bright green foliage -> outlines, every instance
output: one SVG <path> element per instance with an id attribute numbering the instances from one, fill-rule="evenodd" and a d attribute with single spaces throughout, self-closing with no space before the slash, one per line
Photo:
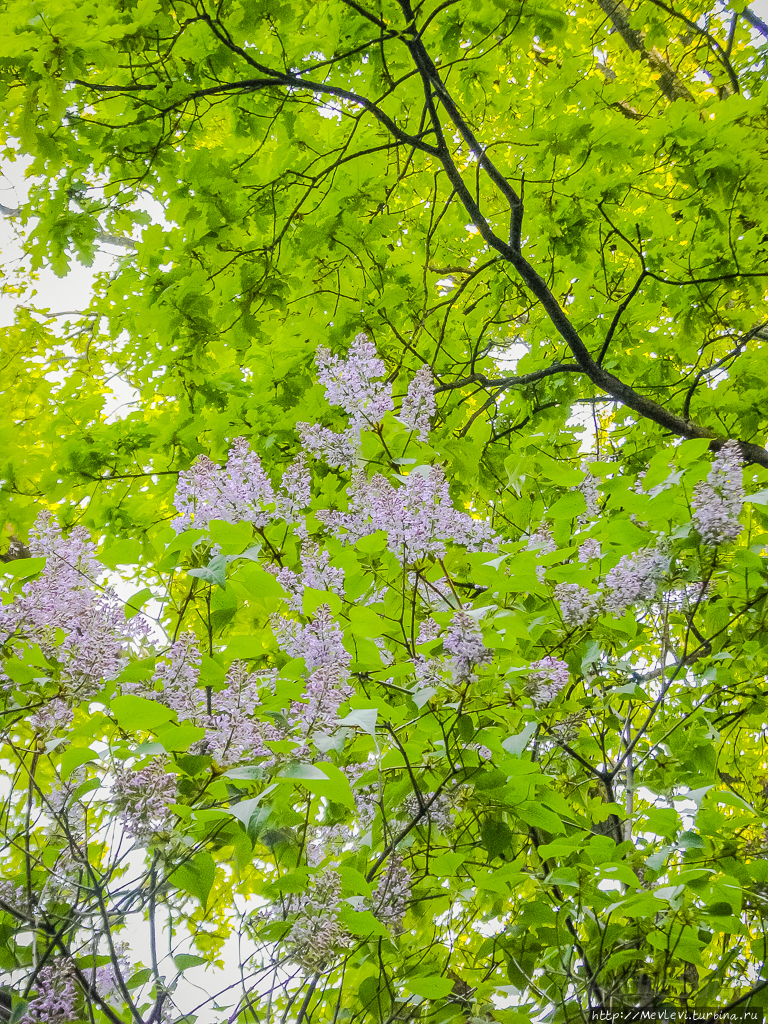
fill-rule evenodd
<path id="1" fill-rule="evenodd" d="M 280 750 L 286 769 L 267 777 L 253 763 L 226 771 L 199 752 L 200 726 L 108 689 L 77 707 L 65 739 L 43 740 L 28 720 L 64 688 L 61 660 L 35 646 L 7 646 L 5 766 L 10 765 L 4 869 L 28 901 L 12 906 L 1 892 L 2 967 L 14 984 L 45 951 L 68 950 L 83 972 L 96 955 L 84 939 L 88 924 L 120 942 L 123 922 L 156 920 L 161 953 L 134 955 L 144 966 L 93 1020 L 156 1021 L 164 988 L 203 960 L 222 969 L 240 928 L 267 963 L 287 927 L 251 913 L 318 882 L 306 857 L 308 821 L 353 829 L 356 785 L 342 771 L 366 758 L 376 762 L 384 809 L 392 816 L 412 794 L 460 785 L 451 827 L 418 822 L 402 841 L 415 887 L 402 933 L 394 934 L 354 897 L 369 898 L 372 882 L 394 846 L 384 823 L 339 868 L 350 943 L 318 978 L 289 959 L 287 970 L 220 995 L 215 966 L 199 972 L 207 1006 L 178 996 L 188 1021 L 582 1020 L 589 1008 L 664 999 L 679 1007 L 766 999 L 765 607 L 768 154 L 766 152 L 766 26 L 747 8 L 689 1 L 460 0 L 411 9 L 407 0 L 226 0 L 218 6 L 147 0 L 5 0 L 0 65 L 6 159 L 30 158 L 31 197 L 16 221 L 32 274 L 48 265 L 62 275 L 110 239 L 121 248 L 111 273 L 98 275 L 90 308 L 67 322 L 49 318 L 44 294 L 3 331 L 2 523 L 23 541 L 41 506 L 89 529 L 102 543 L 101 561 L 126 581 L 126 619 L 156 615 L 158 634 L 123 674 L 123 685 L 151 680 L 161 648 L 191 629 L 205 650 L 200 680 L 215 699 L 232 661 L 280 671 L 272 722 L 303 690 L 303 666 L 281 652 L 268 622 L 288 598 L 264 566 L 276 553 L 293 567 L 299 559 L 297 534 L 273 524 L 255 537 L 251 528 L 214 521 L 203 533 L 169 528 L 178 473 L 202 453 L 222 463 L 234 437 L 246 436 L 275 483 L 298 448 L 298 420 L 338 427 L 343 417 L 324 400 L 312 363 L 317 344 L 340 351 L 363 329 L 374 340 L 395 385 L 396 410 L 417 367 L 428 362 L 436 377 L 438 415 L 429 441 L 417 445 L 391 413 L 362 439 L 362 466 L 405 477 L 413 465 L 442 464 L 457 507 L 490 520 L 500 540 L 498 553 L 451 548 L 419 567 L 430 585 L 448 578 L 464 603 L 480 611 L 484 641 L 494 658 L 476 681 L 432 691 L 414 677 L 414 653 L 440 656 L 440 644 L 415 653 L 408 625 L 425 614 L 384 536 L 346 547 L 326 538 L 333 565 L 346 573 L 344 597 L 307 591 L 300 613 L 303 622 L 326 602 L 342 627 L 353 662 L 354 696 L 339 710 L 345 732 L 324 750 Z M 113 858 L 103 777 L 126 759 L 165 754 L 180 783 L 167 830 L 153 838 L 127 894 Z M 708 439 L 741 441 L 748 493 L 740 539 L 732 546 L 706 547 L 690 525 L 692 489 L 709 471 Z M 665 586 L 616 616 L 603 610 L 583 626 L 567 626 L 553 589 L 563 582 L 595 590 L 621 557 L 667 541 Z M 76 783 L 92 836 L 73 883 L 60 885 L 71 837 L 51 823 L 50 792 Z M 549 655 L 569 665 L 569 685 L 551 702 L 535 705 L 527 685 L 529 665 Z M 348 474 L 314 466 L 312 511 L 345 508 Z M 8 599 L 43 565 L 20 558 L 5 563 Z M 585 523 L 585 479 L 599 482 L 600 514 Z M 128 414 L 108 415 L 110 390 L 134 389 Z M 577 549 L 587 536 L 602 543 L 603 561 L 580 563 Z M 554 551 L 527 544 L 542 524 L 552 528 Z M 161 921 L 173 915 L 175 969 Z"/>

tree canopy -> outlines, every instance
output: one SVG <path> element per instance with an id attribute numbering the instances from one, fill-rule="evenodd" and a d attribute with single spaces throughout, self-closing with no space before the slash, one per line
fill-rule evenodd
<path id="1" fill-rule="evenodd" d="M 768 268 L 767 25 L 749 7 L 719 2 L 491 0 L 177 3 L 4 0 L 0 68 L 4 160 L 25 162 L 30 197 L 4 213 L 28 256 L 4 289 L 22 296 L 14 325 L 3 330 L 3 755 L 4 762 L 0 1016 L 15 1022 L 332 1022 L 581 1020 L 600 1008 L 758 1006 L 768 999 L 765 724 Z M 62 314 L 34 292 L 37 272 L 91 264 L 102 245 L 119 251 L 84 310 Z M 112 391 L 133 396 L 128 411 L 111 412 Z"/>

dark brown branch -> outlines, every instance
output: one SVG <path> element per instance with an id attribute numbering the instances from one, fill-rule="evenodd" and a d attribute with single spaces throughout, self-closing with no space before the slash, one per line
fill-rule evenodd
<path id="1" fill-rule="evenodd" d="M 556 363 L 548 367 L 523 375 L 515 376 L 493 380 L 480 373 L 475 373 L 446 384 L 441 384 L 435 388 L 435 393 L 443 392 L 478 383 L 484 387 L 504 389 L 513 386 L 524 386 L 553 375 L 566 372 L 581 372 L 581 367 L 574 363 Z"/>

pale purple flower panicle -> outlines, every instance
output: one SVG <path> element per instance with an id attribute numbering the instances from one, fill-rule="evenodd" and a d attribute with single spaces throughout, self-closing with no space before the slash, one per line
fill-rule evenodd
<path id="1" fill-rule="evenodd" d="M 260 687 L 265 682 L 264 678 L 248 672 L 246 665 L 239 661 L 234 661 L 227 672 L 224 688 L 212 695 L 212 715 L 202 714 L 202 707 L 198 720 L 206 726 L 206 738 L 196 745 L 195 750 L 210 755 L 220 767 L 231 767 L 244 761 L 259 758 L 268 760 L 260 762 L 265 765 L 273 760 L 272 751 L 266 746 L 267 742 L 283 739 L 285 734 L 275 726 L 252 717 L 254 712 L 261 706 Z"/>
<path id="2" fill-rule="evenodd" d="M 415 793 L 410 794 L 403 803 L 402 808 L 406 822 L 418 819 L 420 823 L 434 825 L 440 832 L 447 833 L 453 830 L 455 826 L 453 813 L 456 809 L 458 799 L 460 795 L 460 786 L 451 791 L 442 791 L 437 796 L 432 792 L 422 793 L 421 804 Z"/>
<path id="3" fill-rule="evenodd" d="M 528 672 L 528 683 L 525 689 L 533 699 L 535 706 L 540 707 L 551 702 L 568 683 L 569 679 L 569 672 L 567 664 L 561 660 L 551 656 L 546 657 L 530 664 Z"/>
<path id="4" fill-rule="evenodd" d="M 126 979 L 130 977 L 131 971 L 131 966 L 128 954 L 128 947 L 126 943 L 116 943 L 115 949 L 117 968 L 113 962 L 108 964 L 91 968 L 89 980 L 95 987 L 101 997 L 108 1000 L 115 995 L 120 994 L 118 976 Z"/>
<path id="5" fill-rule="evenodd" d="M 340 539 L 349 544 L 380 530 L 387 532 L 389 548 L 402 564 L 417 561 L 429 555 L 444 556 L 449 542 L 465 546 L 471 551 L 484 550 L 492 541 L 492 531 L 487 523 L 455 509 L 442 468 L 438 466 L 417 467 L 405 478 L 403 486 L 396 487 L 378 473 L 369 480 L 363 471 L 358 472 L 350 487 L 349 512 L 326 511 L 318 514 L 318 519 L 334 530 Z"/>
<path id="6" fill-rule="evenodd" d="M 344 467 L 351 468 L 355 464 L 359 449 L 359 438 L 357 432 L 351 429 L 340 433 L 335 432 L 318 424 L 311 424 L 304 422 L 297 422 L 296 427 L 303 445 L 314 457 L 322 459 L 332 468 Z"/>
<path id="7" fill-rule="evenodd" d="M 344 569 L 330 565 L 331 554 L 325 549 L 321 549 L 317 543 L 306 536 L 301 543 L 301 571 L 297 573 L 283 566 L 276 573 L 277 581 L 292 595 L 289 605 L 294 610 L 301 610 L 303 597 L 305 588 L 334 592 L 343 597 L 344 589 Z"/>
<path id="8" fill-rule="evenodd" d="M 318 346 L 316 356 L 319 380 L 325 387 L 328 403 L 342 407 L 350 418 L 350 426 L 357 431 L 376 424 L 381 420 L 385 413 L 393 408 L 391 386 L 378 380 L 386 374 L 384 362 L 378 358 L 375 347 L 362 332 L 355 337 L 346 358 L 335 357 L 325 346 Z"/>
<path id="9" fill-rule="evenodd" d="M 412 430 L 417 433 L 420 440 L 427 441 L 431 427 L 431 421 L 435 414 L 436 408 L 434 384 L 434 380 L 430 366 L 425 364 L 418 369 L 409 386 L 400 411 L 400 419 Z"/>
<path id="10" fill-rule="evenodd" d="M 598 613 L 601 597 L 600 593 L 593 593 L 586 588 L 582 587 L 575 583 L 559 583 L 555 589 L 555 597 L 559 604 L 561 614 L 566 625 L 573 626 L 583 626 Z"/>
<path id="11" fill-rule="evenodd" d="M 77 991 L 73 966 L 68 961 L 57 960 L 43 966 L 38 973 L 35 983 L 37 994 L 29 1003 L 21 1024 L 70 1024 L 80 1016 L 76 1013 Z"/>
<path id="12" fill-rule="evenodd" d="M 180 719 L 194 718 L 198 710 L 201 694 L 198 685 L 201 657 L 196 637 L 191 632 L 181 633 L 171 647 L 168 660 L 158 663 L 153 679 L 162 683 L 163 691 L 160 697 L 163 703 L 177 712 Z"/>
<path id="13" fill-rule="evenodd" d="M 602 552 L 600 542 L 594 538 L 587 538 L 580 546 L 578 554 L 578 559 L 580 563 L 587 563 L 602 559 Z"/>
<path id="14" fill-rule="evenodd" d="M 283 474 L 280 487 L 276 495 L 275 504 L 276 515 L 289 522 L 294 522 L 298 514 L 310 504 L 311 496 L 311 474 L 303 451 L 296 458 L 287 468 Z"/>
<path id="15" fill-rule="evenodd" d="M 333 731 L 337 726 L 339 708 L 354 692 L 348 682 L 351 657 L 342 644 L 343 635 L 328 606 L 322 604 L 316 611 L 313 621 L 304 625 L 274 615 L 271 620 L 274 634 L 281 648 L 292 657 L 304 658 L 309 675 L 303 696 L 305 703 L 293 703 L 291 712 L 297 727 L 304 736 L 314 730 Z"/>
<path id="16" fill-rule="evenodd" d="M 271 484 L 261 465 L 258 455 L 251 450 L 245 438 L 238 438 L 232 443 L 226 468 L 222 469 L 205 456 L 199 456 L 188 471 L 180 471 L 173 503 L 180 515 L 171 523 L 175 530 L 181 532 L 191 527 L 204 528 L 215 518 L 232 523 L 251 522 L 257 527 L 264 527 L 273 514 L 270 510 L 275 498 Z"/>
<path id="17" fill-rule="evenodd" d="M 527 550 L 531 551 L 539 555 L 544 555 L 552 553 L 557 550 L 557 546 L 553 538 L 550 527 L 545 524 L 541 524 L 538 530 L 530 536 L 527 545 Z M 544 581 L 546 570 L 544 566 L 537 566 L 535 571 L 538 581 Z"/>
<path id="18" fill-rule="evenodd" d="M 380 878 L 370 900 L 370 907 L 374 915 L 394 934 L 399 934 L 402 930 L 402 924 L 411 896 L 411 876 L 398 855 L 393 854 L 388 858 L 386 871 Z"/>
<path id="19" fill-rule="evenodd" d="M 712 546 L 736 540 L 743 529 L 739 519 L 744 498 L 742 466 L 743 462 L 738 441 L 727 441 L 716 455 L 706 480 L 695 485 L 693 493 L 693 504 L 695 508 L 693 523 L 705 544 Z"/>
<path id="20" fill-rule="evenodd" d="M 478 665 L 490 662 L 493 656 L 493 652 L 485 647 L 481 630 L 474 618 L 466 612 L 458 611 L 454 616 L 444 635 L 443 642 L 444 649 L 452 656 L 451 665 L 456 681 L 467 680 L 473 678 L 473 669 Z"/>
<path id="21" fill-rule="evenodd" d="M 583 526 L 600 514 L 600 506 L 599 502 L 600 496 L 598 485 L 596 479 L 587 467 L 584 479 L 579 485 L 578 489 L 584 496 L 586 503 L 586 507 L 585 512 L 580 515 L 577 520 L 578 524 Z"/>
<path id="22" fill-rule="evenodd" d="M 668 567 L 668 558 L 657 548 L 646 548 L 628 556 L 623 556 L 618 563 L 606 576 L 606 585 L 608 592 L 605 599 L 606 610 L 613 614 L 621 614 L 628 607 L 642 600 L 650 600 L 655 597 L 658 586 Z"/>
<path id="23" fill-rule="evenodd" d="M 35 712 L 30 719 L 30 726 L 45 739 L 52 737 L 59 730 L 66 729 L 71 725 L 74 715 L 73 711 L 66 702 L 58 698 L 53 698 Z"/>
<path id="24" fill-rule="evenodd" d="M 111 791 L 112 801 L 128 835 L 143 842 L 159 831 L 167 830 L 169 826 L 169 805 L 175 801 L 177 780 L 175 775 L 166 772 L 164 758 L 154 758 L 145 768 L 135 771 L 121 765 L 117 767 Z"/>
<path id="25" fill-rule="evenodd" d="M 88 698 L 99 690 L 103 680 L 114 680 L 128 661 L 131 643 L 145 636 L 146 624 L 140 615 L 126 622 L 123 605 L 111 589 L 98 585 L 106 570 L 95 558 L 95 547 L 84 528 L 74 528 L 66 539 L 48 511 L 39 513 L 30 536 L 30 550 L 35 557 L 46 557 L 46 564 L 39 578 L 25 584 L 21 595 L 11 604 L 0 609 L 0 633 L 5 640 L 15 635 L 35 640 L 46 653 L 63 663 L 67 674 L 68 697 L 77 700 Z"/>
<path id="26" fill-rule="evenodd" d="M 440 633 L 441 627 L 433 618 L 429 617 L 423 620 L 419 627 L 419 632 L 416 639 L 416 644 L 420 645 L 436 639 Z"/>
<path id="27" fill-rule="evenodd" d="M 309 891 L 285 896 L 282 903 L 267 908 L 258 915 L 267 920 L 294 918 L 287 940 L 289 958 L 307 970 L 316 971 L 321 969 L 339 948 L 346 944 L 348 932 L 339 919 L 341 903 L 341 878 L 336 870 L 330 868 L 316 876 Z"/>

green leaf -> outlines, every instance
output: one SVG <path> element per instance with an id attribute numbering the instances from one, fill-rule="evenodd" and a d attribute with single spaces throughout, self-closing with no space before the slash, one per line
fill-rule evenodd
<path id="1" fill-rule="evenodd" d="M 70 777 L 77 767 L 94 760 L 99 760 L 99 754 L 95 751 L 89 748 L 77 747 L 70 746 L 63 753 L 61 759 L 61 773 L 62 779 L 66 780 Z"/>
<path id="2" fill-rule="evenodd" d="M 586 511 L 586 501 L 582 491 L 572 491 L 563 495 L 548 509 L 548 516 L 554 520 L 561 519 L 566 519 L 571 520 L 582 514 Z"/>
<path id="3" fill-rule="evenodd" d="M 15 559 L 9 562 L 0 564 L 0 573 L 19 579 L 26 578 L 35 575 L 43 569 L 46 563 L 46 559 L 42 557 L 31 557 L 25 558 Z"/>
<path id="4" fill-rule="evenodd" d="M 215 864 L 210 854 L 203 850 L 197 854 L 190 860 L 175 869 L 169 878 L 171 882 L 199 900 L 200 904 L 205 908 L 212 888 L 215 876 Z"/>
<path id="5" fill-rule="evenodd" d="M 176 712 L 156 701 L 133 695 L 126 695 L 113 698 L 108 705 L 121 727 L 127 731 L 142 731 L 153 730 L 159 726 L 176 719 Z"/>
<path id="6" fill-rule="evenodd" d="M 128 620 L 135 616 L 141 609 L 146 602 L 153 596 L 151 590 L 146 587 L 138 591 L 127 600 L 125 606 L 125 617 Z"/>
<path id="7" fill-rule="evenodd" d="M 288 781 L 296 781 L 313 793 L 354 809 L 355 803 L 348 779 L 337 766 L 329 762 L 319 762 L 315 764 L 295 764 L 287 766 L 277 778 Z"/>
<path id="8" fill-rule="evenodd" d="M 173 960 L 178 971 L 182 972 L 193 967 L 202 965 L 206 965 L 210 962 L 206 958 L 197 955 L 184 953 L 174 955 Z"/>
<path id="9" fill-rule="evenodd" d="M 415 994 L 429 1000 L 435 1000 L 443 998 L 451 992 L 454 984 L 450 979 L 434 975 L 421 977 L 408 977 L 405 982 L 408 989 Z"/>

